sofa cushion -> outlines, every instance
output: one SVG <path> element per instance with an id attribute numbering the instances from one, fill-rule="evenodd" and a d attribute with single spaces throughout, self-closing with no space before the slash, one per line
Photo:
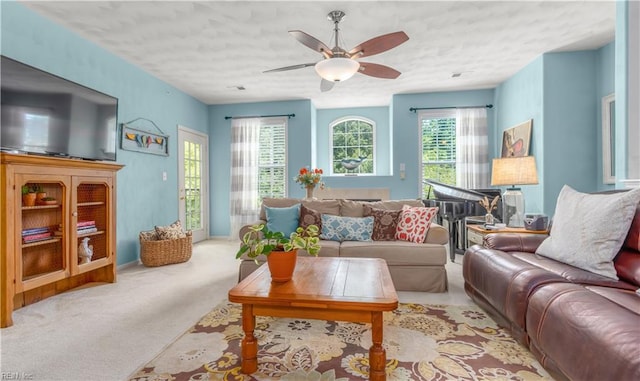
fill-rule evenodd
<path id="1" fill-rule="evenodd" d="M 273 232 L 282 232 L 287 238 L 296 230 L 299 225 L 300 208 L 300 204 L 296 204 L 292 206 L 279 208 L 277 207 L 265 207 L 265 209 L 267 220 L 267 229 Z"/>
<path id="2" fill-rule="evenodd" d="M 390 200 L 370 202 L 366 203 L 373 208 L 389 210 L 402 210 L 403 206 L 407 205 L 413 207 L 423 207 L 425 206 L 422 200 L 414 199 L 407 199 L 403 200 Z"/>
<path id="3" fill-rule="evenodd" d="M 532 350 L 545 366 L 547 359 L 551 359 L 564 375 L 564 378 L 572 380 L 640 380 L 640 346 L 637 341 L 640 336 L 639 316 L 636 311 L 640 305 L 640 298 L 623 291 L 606 290 L 604 294 L 590 287 L 586 288 L 578 285 L 554 283 L 537 289 L 530 298 L 526 316 L 526 325 L 531 341 Z M 619 298 L 612 298 L 612 292 L 627 293 Z M 631 308 L 627 307 L 627 303 L 636 306 Z"/>
<path id="4" fill-rule="evenodd" d="M 363 202 L 343 199 L 340 199 L 340 215 L 348 217 L 363 217 L 364 213 L 363 206 L 367 203 Z"/>
<path id="5" fill-rule="evenodd" d="M 322 227 L 321 213 L 302 204 L 300 210 L 300 217 L 299 221 L 300 227 L 306 229 L 310 225 L 315 225 L 319 228 L 320 232 Z"/>
<path id="6" fill-rule="evenodd" d="M 438 212 L 438 208 L 436 207 L 431 208 L 423 207 L 413 207 L 406 205 L 402 209 L 402 213 L 398 222 L 395 237 L 398 240 L 402 240 L 417 243 L 423 243 L 432 220 Z"/>
<path id="7" fill-rule="evenodd" d="M 185 238 L 186 234 L 182 227 L 180 220 L 178 220 L 168 226 L 155 226 L 155 230 L 157 235 L 158 240 L 168 240 L 172 239 Z"/>
<path id="8" fill-rule="evenodd" d="M 372 238 L 375 241 L 391 241 L 395 240 L 395 235 L 399 219 L 402 212 L 401 210 L 388 210 L 373 208 L 368 205 L 364 205 L 364 216 L 372 216 L 374 219 Z"/>
<path id="9" fill-rule="evenodd" d="M 339 200 L 329 199 L 331 200 L 303 200 L 302 204 L 309 208 L 317 211 L 323 214 L 336 215 L 340 215 L 340 205 Z"/>
<path id="10" fill-rule="evenodd" d="M 340 205 L 338 200 L 302 200 L 294 198 L 264 198 L 262 202 L 259 219 L 267 221 L 265 207 L 289 207 L 299 203 L 304 205 L 321 213 L 336 215 L 339 215 L 340 211 Z"/>
<path id="11" fill-rule="evenodd" d="M 523 253 L 516 252 L 510 253 L 513 257 L 551 273 L 555 274 L 572 283 L 587 285 L 592 285 L 628 289 L 636 289 L 631 285 L 623 281 L 614 279 L 569 265 L 546 257 L 530 253 Z"/>
<path id="12" fill-rule="evenodd" d="M 422 266 L 443 266 L 447 263 L 446 246 L 435 244 L 419 244 L 402 241 L 379 241 L 363 242 L 351 241 L 349 242 L 342 242 L 340 246 L 340 257 L 347 257 L 376 258 L 381 258 L 385 260 L 389 266 L 407 265 Z"/>
<path id="13" fill-rule="evenodd" d="M 322 229 L 321 238 L 336 241 L 371 241 L 371 237 L 373 230 L 374 217 L 346 217 L 323 214 L 322 217 Z"/>
<path id="14" fill-rule="evenodd" d="M 578 192 L 566 185 L 562 189 L 558 198 L 555 213 L 554 220 L 549 237 L 537 248 L 536 253 L 579 268 L 617 280 L 616 272 L 613 263 L 613 259 L 619 251 L 628 232 L 637 207 L 640 200 L 640 189 L 620 193 L 608 194 L 587 194 Z"/>

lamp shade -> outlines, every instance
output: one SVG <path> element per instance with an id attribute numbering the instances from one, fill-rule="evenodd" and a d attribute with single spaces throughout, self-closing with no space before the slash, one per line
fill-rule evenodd
<path id="1" fill-rule="evenodd" d="M 336 57 L 325 59 L 316 63 L 315 68 L 316 72 L 323 78 L 328 81 L 337 82 L 346 80 L 352 77 L 358 70 L 360 66 L 359 62 L 349 58 Z"/>
<path id="2" fill-rule="evenodd" d="M 535 158 L 532 156 L 525 156 L 523 157 L 517 157 L 497 158 L 493 159 L 492 166 L 491 186 L 520 185 L 529 185 L 538 184 L 538 179 Z"/>

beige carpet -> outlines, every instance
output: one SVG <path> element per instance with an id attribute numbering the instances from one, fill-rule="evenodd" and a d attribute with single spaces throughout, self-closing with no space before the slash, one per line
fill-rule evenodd
<path id="1" fill-rule="evenodd" d="M 249 377 L 240 372 L 240 344 L 243 334 L 241 327 L 241 306 L 224 301 L 150 362 L 129 377 L 131 381 L 156 380 L 313 380 L 355 380 L 368 378 L 368 350 L 371 345 L 370 326 L 365 324 L 304 319 L 288 319 L 265 317 L 257 317 L 255 334 L 258 339 L 258 371 Z M 531 354 L 476 306 L 401 304 L 396 311 L 384 314 L 384 346 L 387 352 L 387 380 L 546 380 L 551 379 Z"/>

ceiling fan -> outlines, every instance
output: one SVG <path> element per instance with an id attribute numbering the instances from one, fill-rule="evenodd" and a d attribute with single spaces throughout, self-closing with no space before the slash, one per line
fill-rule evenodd
<path id="1" fill-rule="evenodd" d="M 391 79 L 397 78 L 401 73 L 393 68 L 379 64 L 357 61 L 356 59 L 381 53 L 391 49 L 407 41 L 409 37 L 402 31 L 382 35 L 368 40 L 347 51 L 339 46 L 339 24 L 345 16 L 344 11 L 334 10 L 327 15 L 328 20 L 334 22 L 334 36 L 335 46 L 331 49 L 324 43 L 312 36 L 299 30 L 293 30 L 288 33 L 301 43 L 323 55 L 323 60 L 316 63 L 307 63 L 295 65 L 264 71 L 264 73 L 294 70 L 314 66 L 316 71 L 322 78 L 320 87 L 322 92 L 330 91 L 336 82 L 347 80 L 357 72 L 373 77 Z"/>

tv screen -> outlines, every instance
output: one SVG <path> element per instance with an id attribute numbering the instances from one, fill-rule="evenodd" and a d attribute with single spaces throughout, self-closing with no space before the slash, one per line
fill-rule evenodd
<path id="1" fill-rule="evenodd" d="M 1 63 L 1 107 L 0 144 L 3 150 L 95 160 L 116 160 L 117 131 L 117 113 L 118 99 L 3 56 Z"/>

